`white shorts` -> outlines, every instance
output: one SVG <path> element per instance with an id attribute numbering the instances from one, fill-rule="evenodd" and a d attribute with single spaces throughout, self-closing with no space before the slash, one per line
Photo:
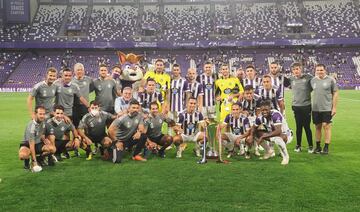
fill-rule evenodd
<path id="1" fill-rule="evenodd" d="M 215 106 L 211 106 L 207 107 L 203 106 L 202 108 L 202 112 L 201 110 L 203 116 L 206 118 L 210 118 L 212 119 L 216 118 L 216 113 Z"/>
<path id="2" fill-rule="evenodd" d="M 201 132 L 197 132 L 196 134 L 189 135 L 181 134 L 181 135 L 183 142 L 197 142 L 199 135 L 200 137 Z"/>
<path id="3" fill-rule="evenodd" d="M 180 112 L 174 111 L 169 111 L 168 113 L 168 117 L 176 122 L 178 121 L 178 117 Z"/>
<path id="4" fill-rule="evenodd" d="M 236 135 L 232 133 L 227 132 L 223 133 L 228 137 L 230 142 L 234 143 L 241 135 Z M 245 138 L 244 138 L 239 141 L 244 142 L 245 142 Z"/>
<path id="5" fill-rule="evenodd" d="M 248 116 L 249 122 L 251 127 L 255 124 L 256 116 Z"/>
<path id="6" fill-rule="evenodd" d="M 292 143 L 291 142 L 293 139 L 293 134 L 291 130 L 287 131 L 289 132 L 284 132 L 281 134 L 285 134 L 287 136 L 287 140 L 286 144 Z M 280 139 L 283 140 L 281 137 L 277 136 L 275 137 L 271 137 L 270 140 L 271 142 L 275 142 L 276 139 Z"/>

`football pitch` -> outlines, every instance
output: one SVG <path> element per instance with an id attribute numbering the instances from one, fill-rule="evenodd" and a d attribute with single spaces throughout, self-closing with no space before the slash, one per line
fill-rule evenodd
<path id="1" fill-rule="evenodd" d="M 167 159 L 153 157 L 147 162 L 133 162 L 128 154 L 122 164 L 115 165 L 101 160 L 97 154 L 92 161 L 86 161 L 83 153 L 81 158 L 72 158 L 59 163 L 54 167 L 45 167 L 41 173 L 31 173 L 23 169 L 23 162 L 18 160 L 18 150 L 20 141 L 29 118 L 26 106 L 27 93 L 0 93 L 0 203 L 0 211 L 106 211 L 244 211 L 360 211 L 360 141 L 356 131 L 360 123 L 359 113 L 360 109 L 360 91 L 340 91 L 337 114 L 333 121 L 332 142 L 329 155 L 307 154 L 307 144 L 304 133 L 303 138 L 303 152 L 297 154 L 293 150 L 296 143 L 295 139 L 288 146 L 291 162 L 285 167 L 280 165 L 281 158 L 277 157 L 264 161 L 254 158 L 247 160 L 239 156 L 232 158 L 230 164 L 218 164 L 210 160 L 204 165 L 198 165 L 192 150 L 193 145 L 189 145 L 181 159 L 176 159 L 174 148 L 167 152 Z M 290 126 L 295 132 L 295 126 L 290 104 L 291 94 L 286 92 L 286 114 Z"/>

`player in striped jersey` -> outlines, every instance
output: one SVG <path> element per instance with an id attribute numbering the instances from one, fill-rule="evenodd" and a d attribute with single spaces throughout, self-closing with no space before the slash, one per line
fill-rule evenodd
<path id="1" fill-rule="evenodd" d="M 187 104 L 187 109 L 180 114 L 177 122 L 177 126 L 173 127 L 177 135 L 174 136 L 173 141 L 176 147 L 177 151 L 176 158 L 182 158 L 182 153 L 185 148 L 185 142 L 195 142 L 195 152 L 197 157 L 201 157 L 200 150 L 200 143 L 202 143 L 205 136 L 205 133 L 199 130 L 200 127 L 206 127 L 206 123 L 204 119 L 202 114 L 196 110 L 196 105 L 197 101 L 194 97 L 190 97 Z"/>
<path id="2" fill-rule="evenodd" d="M 292 131 L 288 127 L 286 121 L 280 112 L 271 108 L 271 101 L 263 101 L 260 106 L 261 110 L 261 115 L 256 118 L 255 123 L 253 127 L 253 134 L 256 139 L 257 137 L 257 144 L 263 146 L 266 151 L 262 159 L 268 159 L 273 156 L 274 150 L 270 149 L 268 145 L 263 141 L 269 141 L 270 143 L 274 143 L 279 147 L 281 155 L 283 159 L 281 163 L 283 165 L 287 165 L 289 162 L 289 155 L 287 150 L 286 145 L 292 141 Z"/>
<path id="3" fill-rule="evenodd" d="M 196 80 L 200 83 L 203 89 L 204 94 L 203 101 L 202 113 L 205 117 L 210 119 L 210 120 L 215 118 L 216 114 L 215 113 L 215 82 L 217 78 L 216 78 L 215 74 L 212 73 L 213 64 L 210 62 L 206 62 L 203 67 L 203 72 L 202 74 L 198 76 Z"/>
<path id="4" fill-rule="evenodd" d="M 197 107 L 198 111 L 202 111 L 203 102 L 203 98 L 204 94 L 203 89 L 200 83 L 196 81 L 196 76 L 197 76 L 195 68 L 189 68 L 187 73 L 189 90 L 190 90 L 190 95 L 195 98 L 197 99 Z"/>
<path id="5" fill-rule="evenodd" d="M 271 108 L 274 109 L 279 110 L 282 114 L 284 113 L 283 108 L 280 107 L 281 104 L 283 104 L 283 98 L 280 93 L 280 90 L 277 89 L 273 87 L 271 80 L 271 77 L 268 75 L 264 75 L 262 81 L 262 85 L 263 85 L 261 89 L 259 89 L 258 94 L 261 98 L 262 101 L 267 100 L 269 100 L 271 103 Z"/>
<path id="6" fill-rule="evenodd" d="M 228 159 L 232 156 L 234 152 L 234 146 L 242 146 L 246 143 L 251 146 L 252 142 L 252 138 L 250 135 L 251 130 L 250 125 L 249 119 L 242 113 L 242 108 L 240 103 L 234 103 L 231 108 L 232 108 L 231 114 L 227 115 L 223 123 L 220 123 L 219 125 L 221 129 L 227 128 L 229 131 L 221 134 L 222 140 L 224 145 L 228 151 Z M 245 152 L 243 148 L 240 148 L 240 155 L 243 155 Z M 247 158 L 249 158 L 249 154 L 247 154 Z"/>
<path id="7" fill-rule="evenodd" d="M 260 109 L 260 107 L 261 97 L 254 93 L 254 88 L 250 85 L 246 85 L 244 91 L 244 98 L 242 102 L 243 112 L 244 113 L 246 114 L 250 122 L 251 127 L 254 123 L 256 118 L 259 113 Z M 254 143 L 255 151 L 255 153 L 253 153 L 257 156 L 260 156 L 258 144 Z M 246 157 L 249 157 L 248 151 L 250 149 L 248 148 Z"/>
<path id="8" fill-rule="evenodd" d="M 257 73 L 255 67 L 252 65 L 248 65 L 245 70 L 245 74 L 246 76 L 244 80 L 243 78 L 243 82 L 242 84 L 245 88 L 247 85 L 251 85 L 254 89 L 254 90 L 256 93 L 261 85 L 261 78 L 257 77 Z"/>
<path id="9" fill-rule="evenodd" d="M 159 109 L 160 111 L 161 107 L 159 106 L 163 105 L 164 102 L 162 94 L 155 91 L 156 85 L 156 83 L 154 79 L 150 78 L 147 79 L 146 87 L 145 91 L 141 93 L 139 93 L 138 98 L 138 100 L 142 108 L 143 112 L 145 112 L 149 113 L 150 107 L 150 103 L 154 102 L 154 101 L 158 103 Z"/>
<path id="10" fill-rule="evenodd" d="M 271 78 L 272 83 L 273 87 L 278 89 L 279 90 L 279 94 L 283 99 L 284 97 L 284 88 L 290 86 L 290 80 L 282 74 L 280 72 L 280 67 L 278 63 L 276 62 L 272 62 L 269 66 L 269 73 L 268 73 Z M 282 101 L 279 106 L 280 106 L 282 111 L 284 111 L 285 108 L 284 101 Z"/>
<path id="11" fill-rule="evenodd" d="M 220 121 L 223 121 L 225 118 L 230 112 L 232 103 L 237 101 L 238 97 L 240 99 L 243 92 L 243 88 L 238 78 L 230 76 L 229 67 L 228 65 L 224 64 L 221 67 L 221 72 L 223 77 L 217 80 L 216 80 L 215 84 L 217 97 L 216 98 L 217 101 L 221 101 L 220 117 Z"/>
<path id="12" fill-rule="evenodd" d="M 178 113 L 182 112 L 185 108 L 185 104 L 190 95 L 188 84 L 188 83 L 185 78 L 181 77 L 181 72 L 180 65 L 176 64 L 173 65 L 173 69 L 172 71 L 173 77 L 171 81 L 169 93 L 168 97 L 168 101 L 170 105 L 170 114 L 171 114 L 170 118 L 173 118 L 175 121 Z"/>

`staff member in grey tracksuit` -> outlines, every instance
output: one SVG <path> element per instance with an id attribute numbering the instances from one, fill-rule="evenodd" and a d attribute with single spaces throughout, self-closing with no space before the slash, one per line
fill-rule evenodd
<path id="1" fill-rule="evenodd" d="M 321 64 L 317 64 L 315 68 L 315 73 L 316 77 L 311 80 L 311 86 L 314 92 L 313 99 L 312 110 L 313 122 L 315 125 L 316 131 L 315 135 L 316 143 L 316 148 L 313 153 L 317 153 L 328 154 L 328 150 L 331 138 L 331 129 L 332 117 L 334 117 L 336 113 L 336 109 L 338 96 L 338 88 L 334 79 L 326 74 L 326 70 L 325 65 Z M 325 139 L 325 144 L 322 150 L 320 145 L 321 141 L 322 128 L 324 129 Z"/>
<path id="2" fill-rule="evenodd" d="M 140 154 L 145 145 L 147 137 L 145 133 L 144 123 L 143 120 L 143 116 L 140 112 L 140 103 L 136 100 L 131 100 L 129 104 L 128 113 L 115 120 L 110 126 L 108 130 L 109 135 L 113 142 L 113 163 L 121 163 L 124 148 L 127 147 L 130 151 L 134 145 L 135 147 L 136 145 L 133 155 L 132 159 L 138 161 L 147 161 Z"/>
<path id="3" fill-rule="evenodd" d="M 292 106 L 292 110 L 294 111 L 295 120 L 296 124 L 296 132 L 297 144 L 294 151 L 297 152 L 301 152 L 302 130 L 305 129 L 308 145 L 308 153 L 313 153 L 313 143 L 312 132 L 310 127 L 311 119 L 311 93 L 312 89 L 310 83 L 313 76 L 309 74 L 304 74 L 302 65 L 299 63 L 293 63 L 291 66 L 292 74 L 293 74 L 290 78 L 291 82 L 291 86 L 293 94 Z"/>

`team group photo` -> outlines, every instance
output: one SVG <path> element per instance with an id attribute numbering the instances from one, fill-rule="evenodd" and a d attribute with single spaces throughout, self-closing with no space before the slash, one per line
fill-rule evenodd
<path id="1" fill-rule="evenodd" d="M 65 0 L 0 0 L 0 112 L 1 116 L 0 207 L 3 211 L 61 211 L 65 210 L 96 211 L 108 210 L 125 211 L 291 211 L 355 211 L 359 209 L 359 149 L 356 127 L 359 123 L 357 112 L 360 108 L 360 13 L 358 0 L 339 1 L 335 0 L 268 1 L 142 0 Z"/>

